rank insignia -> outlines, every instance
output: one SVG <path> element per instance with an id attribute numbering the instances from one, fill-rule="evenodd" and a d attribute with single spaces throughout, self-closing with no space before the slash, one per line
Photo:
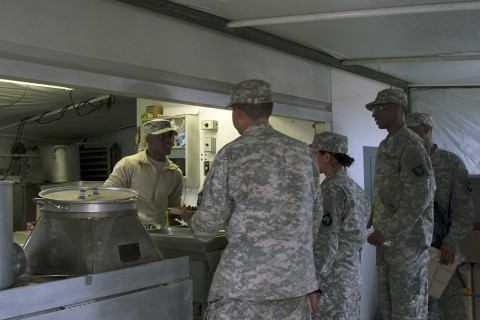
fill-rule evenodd
<path id="1" fill-rule="evenodd" d="M 466 186 L 467 190 L 470 192 L 474 191 L 473 190 L 473 188 L 470 181 L 467 181 Z"/>
<path id="2" fill-rule="evenodd" d="M 332 222 L 332 219 L 330 214 L 327 210 L 323 216 L 322 220 L 322 224 L 325 226 L 330 226 Z"/>

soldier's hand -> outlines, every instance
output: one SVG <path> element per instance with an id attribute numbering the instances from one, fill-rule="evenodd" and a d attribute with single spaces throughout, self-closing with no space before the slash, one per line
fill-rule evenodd
<path id="1" fill-rule="evenodd" d="M 318 295 L 317 291 L 311 293 L 309 293 L 308 296 L 310 304 L 311 309 L 311 313 L 318 313 L 317 301 Z"/>
<path id="2" fill-rule="evenodd" d="M 440 263 L 443 264 L 447 265 L 452 264 L 455 260 L 455 255 L 456 253 L 455 248 L 445 243 L 440 246 L 441 254 Z"/>
<path id="3" fill-rule="evenodd" d="M 367 242 L 372 245 L 377 246 L 383 244 L 385 241 L 385 239 L 382 234 L 378 230 L 374 230 L 374 232 L 370 234 L 367 238 Z"/>

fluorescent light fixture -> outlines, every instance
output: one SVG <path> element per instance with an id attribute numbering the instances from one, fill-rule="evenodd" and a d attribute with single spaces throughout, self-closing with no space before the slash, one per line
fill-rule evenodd
<path id="1" fill-rule="evenodd" d="M 74 90 L 71 88 L 63 87 L 59 86 L 44 84 L 35 83 L 19 81 L 4 79 L 0 79 L 0 82 L 12 83 L 15 84 L 32 86 L 41 87 L 58 89 L 65 90 Z"/>

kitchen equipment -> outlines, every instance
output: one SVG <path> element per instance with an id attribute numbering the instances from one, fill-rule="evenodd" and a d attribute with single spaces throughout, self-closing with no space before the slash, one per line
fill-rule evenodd
<path id="1" fill-rule="evenodd" d="M 24 247 L 28 260 L 27 272 L 43 274 L 65 274 L 69 275 L 98 273 L 162 260 L 160 252 L 137 217 L 136 202 L 137 193 L 130 189 L 100 186 L 96 187 L 69 186 L 65 187 L 47 189 L 39 193 L 40 198 L 33 199 L 41 209 L 41 217 L 26 242 Z"/>
<path id="2" fill-rule="evenodd" d="M 13 252 L 12 248 L 13 230 L 13 186 L 14 182 L 3 180 L 5 181 L 0 181 L 0 289 L 4 289 L 10 287 L 13 283 L 14 279 L 13 268 Z"/>
<path id="3" fill-rule="evenodd" d="M 79 150 L 77 145 L 45 145 L 40 147 L 40 159 L 42 170 L 44 171 L 46 180 L 47 180 L 53 183 L 60 183 L 81 180 Z"/>

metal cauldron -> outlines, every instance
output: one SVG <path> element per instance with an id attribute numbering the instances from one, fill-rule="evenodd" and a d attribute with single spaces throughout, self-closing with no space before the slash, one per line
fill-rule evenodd
<path id="1" fill-rule="evenodd" d="M 130 189 L 110 187 L 91 187 L 72 186 L 48 189 L 39 193 L 40 198 L 33 199 L 41 209 L 41 217 L 26 242 L 24 248 L 28 261 L 28 267 L 27 272 L 42 274 L 61 274 L 72 275 L 98 273 L 152 262 L 161 260 L 161 254 L 137 216 L 136 203 L 137 193 Z"/>

